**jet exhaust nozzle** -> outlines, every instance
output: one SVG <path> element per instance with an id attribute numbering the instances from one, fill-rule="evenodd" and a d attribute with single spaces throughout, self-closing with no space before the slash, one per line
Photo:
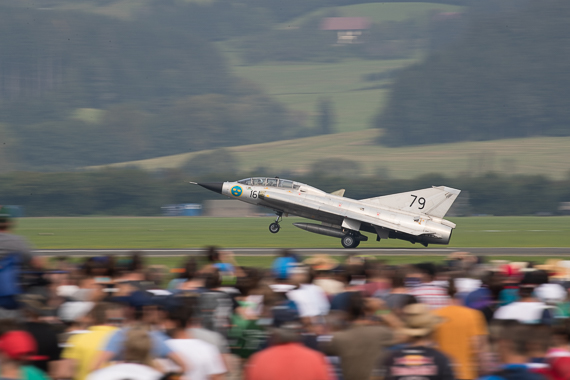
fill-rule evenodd
<path id="1" fill-rule="evenodd" d="M 198 185 L 211 191 L 216 192 L 220 194 L 222 194 L 223 184 L 223 182 L 214 182 L 212 183 L 197 183 Z"/>
<path id="2" fill-rule="evenodd" d="M 341 238 L 347 234 L 343 230 L 331 227 L 310 223 L 293 223 L 293 225 L 299 228 L 313 233 L 334 237 Z"/>

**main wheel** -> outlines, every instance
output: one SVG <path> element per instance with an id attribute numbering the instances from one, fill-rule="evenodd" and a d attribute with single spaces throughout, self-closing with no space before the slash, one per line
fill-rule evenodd
<path id="1" fill-rule="evenodd" d="M 271 223 L 269 226 L 269 231 L 274 234 L 279 232 L 280 228 L 280 225 L 277 223 Z"/>
<path id="2" fill-rule="evenodd" d="M 359 243 L 357 239 L 353 236 L 349 234 L 348 234 L 341 238 L 341 242 L 344 248 L 355 248 L 358 244 Z"/>

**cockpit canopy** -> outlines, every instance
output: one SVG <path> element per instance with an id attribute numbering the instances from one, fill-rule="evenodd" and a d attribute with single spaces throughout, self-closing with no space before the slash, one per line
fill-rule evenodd
<path id="1" fill-rule="evenodd" d="M 236 182 L 244 185 L 257 186 L 267 186 L 287 188 L 300 189 L 301 184 L 295 182 L 287 179 L 271 178 L 255 177 L 257 178 L 251 178 L 243 179 Z"/>

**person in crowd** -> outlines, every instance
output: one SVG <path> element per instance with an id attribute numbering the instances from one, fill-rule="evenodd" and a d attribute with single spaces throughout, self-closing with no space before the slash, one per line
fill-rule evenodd
<path id="1" fill-rule="evenodd" d="M 361 292 L 361 286 L 363 285 L 364 273 L 363 265 L 360 263 L 355 264 L 345 265 L 338 267 L 338 274 L 339 278 L 344 284 L 344 291 L 335 295 L 331 300 L 331 310 L 339 310 L 348 312 L 350 298 L 354 292 Z"/>
<path id="2" fill-rule="evenodd" d="M 297 265 L 289 270 L 290 276 L 290 282 L 297 287 L 291 290 L 287 293 L 288 298 L 294 301 L 298 307 L 300 316 L 304 318 L 309 318 L 325 315 L 329 312 L 330 304 L 325 292 L 318 286 L 312 283 L 312 273 L 309 267 L 302 265 Z"/>
<path id="3" fill-rule="evenodd" d="M 55 377 L 59 372 L 61 349 L 59 342 L 55 324 L 45 322 L 44 319 L 50 320 L 55 317 L 55 313 L 56 309 L 55 305 L 50 305 L 46 288 L 35 288 L 35 291 L 24 294 L 19 297 L 24 322 L 22 325 L 22 329 L 28 332 L 34 339 L 36 343 L 36 351 L 38 355 L 45 357 L 45 359 L 32 362 L 32 364 L 44 372 L 48 373 L 51 377 Z"/>
<path id="4" fill-rule="evenodd" d="M 176 271 L 180 275 L 176 278 L 173 278 L 168 284 L 167 289 L 171 292 L 176 292 L 180 290 L 182 286 L 185 282 L 193 280 L 196 276 L 198 271 L 196 258 L 193 256 L 189 256 L 181 269 Z"/>
<path id="5" fill-rule="evenodd" d="M 448 357 L 440 351 L 433 347 L 434 343 L 432 338 L 432 334 L 436 328 L 442 321 L 440 317 L 430 312 L 429 306 L 421 303 L 417 303 L 406 306 L 403 311 L 403 317 L 404 327 L 402 331 L 408 338 L 407 344 L 403 347 L 391 353 L 384 362 L 386 373 L 385 379 L 390 380 L 418 379 L 441 380 L 455 380 L 451 362 Z"/>
<path id="6" fill-rule="evenodd" d="M 187 370 L 185 362 L 181 359 L 179 355 L 166 345 L 167 336 L 154 325 L 156 316 L 156 308 L 152 304 L 153 300 L 150 296 L 141 291 L 136 291 L 125 297 L 116 297 L 113 301 L 123 303 L 127 306 L 124 315 L 124 322 L 122 328 L 112 333 L 106 342 L 103 349 L 98 355 L 92 365 L 92 369 L 99 369 L 111 361 L 121 360 L 125 348 L 127 333 L 133 328 L 142 328 L 148 330 L 151 340 L 152 356 L 156 358 L 169 358 L 185 372 Z"/>
<path id="7" fill-rule="evenodd" d="M 551 339 L 548 351 L 546 352 L 545 359 L 550 368 L 550 377 L 554 380 L 570 380 L 570 319 L 566 319 L 563 321 L 556 325 L 552 330 Z"/>
<path id="8" fill-rule="evenodd" d="M 335 356 L 339 358 L 344 380 L 351 380 L 368 379 L 372 374 L 378 361 L 386 352 L 386 348 L 394 342 L 394 335 L 390 328 L 375 321 L 372 317 L 380 313 L 379 299 L 367 299 L 359 292 L 351 292 L 348 304 L 348 313 L 349 327 L 345 330 L 332 333 L 329 337 L 320 337 L 322 351 L 330 356 Z"/>
<path id="9" fill-rule="evenodd" d="M 313 283 L 321 288 L 329 298 L 344 291 L 344 283 L 337 278 L 338 271 L 335 270 L 339 267 L 338 261 L 325 254 L 319 254 L 303 261 L 304 263 L 310 266 L 315 275 L 314 277 Z"/>
<path id="10" fill-rule="evenodd" d="M 203 327 L 221 334 L 227 336 L 230 326 L 231 317 L 234 310 L 238 305 L 232 297 L 222 289 L 222 274 L 216 267 L 209 267 L 199 275 L 203 281 L 203 289 L 200 289 L 198 307 Z"/>
<path id="11" fill-rule="evenodd" d="M 180 306 L 173 308 L 168 312 L 168 316 L 164 326 L 168 332 L 170 339 L 165 343 L 185 361 L 187 370 L 184 375 L 189 379 L 196 380 L 221 380 L 227 371 L 220 352 L 217 347 L 194 337 L 191 332 L 190 327 L 194 312 L 194 308 L 190 302 L 181 302 Z"/>
<path id="12" fill-rule="evenodd" d="M 546 380 L 546 377 L 538 373 L 532 371 L 529 367 L 529 345 L 528 337 L 529 327 L 522 324 L 516 321 L 505 321 L 499 330 L 496 345 L 497 352 L 501 362 L 501 369 L 495 373 L 479 378 L 482 380 Z"/>
<path id="13" fill-rule="evenodd" d="M 271 346 L 253 355 L 247 363 L 245 367 L 244 376 L 244 380 L 279 380 L 283 379 L 308 380 L 335 380 L 334 373 L 330 365 L 327 361 L 324 355 L 301 344 L 301 340 L 302 324 L 298 321 L 291 321 L 283 324 L 279 327 L 271 330 Z"/>
<path id="14" fill-rule="evenodd" d="M 300 262 L 300 260 L 298 256 L 289 250 L 283 248 L 280 252 L 277 258 L 272 262 L 271 267 L 273 275 L 276 279 L 281 280 L 288 280 L 288 271 L 291 266 Z"/>
<path id="15" fill-rule="evenodd" d="M 460 299 L 456 298 L 456 289 L 454 279 L 451 279 L 447 288 L 452 304 L 433 311 L 433 313 L 441 318 L 442 323 L 437 326 L 433 335 L 433 338 L 436 343 L 439 350 L 449 357 L 452 361 L 454 373 L 457 379 L 468 380 L 478 378 L 478 371 L 480 370 L 481 354 L 487 350 L 487 338 L 488 334 L 485 320 L 483 314 L 479 311 L 460 305 Z"/>
<path id="16" fill-rule="evenodd" d="M 390 286 L 390 282 L 386 275 L 387 272 L 384 264 L 377 260 L 374 259 L 370 260 L 365 260 L 363 268 L 366 278 L 366 283 L 361 286 L 362 291 L 365 297 L 381 296 L 388 293 Z"/>
<path id="17" fill-rule="evenodd" d="M 409 293 L 409 289 L 406 287 L 405 282 L 407 272 L 404 267 L 395 267 L 397 268 L 392 268 L 387 272 L 390 279 L 390 290 L 387 294 L 383 294 L 380 296 L 384 301 L 389 309 L 398 316 L 401 317 L 403 308 L 409 304 L 418 303 L 417 298 Z"/>
<path id="18" fill-rule="evenodd" d="M 104 344 L 113 332 L 117 330 L 117 325 L 123 320 L 122 306 L 112 303 L 102 302 L 95 305 L 87 316 L 87 330 L 81 333 L 76 333 L 70 337 L 62 354 L 63 361 L 62 366 L 62 377 L 77 380 L 85 380 L 89 372 L 92 368 L 92 364 L 102 349 Z"/>
<path id="19" fill-rule="evenodd" d="M 538 270 L 536 271 L 530 271 L 525 273 L 519 285 L 519 300 L 510 303 L 497 309 L 494 315 L 494 319 L 501 320 L 516 320 L 522 323 L 538 323 L 551 325 L 554 320 L 554 314 L 551 308 L 543 302 L 537 299 L 534 294 L 535 289 L 542 284 L 548 282 L 548 276 L 546 272 Z"/>
<path id="20" fill-rule="evenodd" d="M 22 293 L 21 283 L 23 270 L 34 270 L 41 269 L 42 265 L 40 259 L 34 255 L 28 242 L 21 237 L 11 232 L 15 226 L 15 220 L 12 216 L 10 209 L 5 206 L 0 206 L 0 268 L 3 268 L 0 272 L 0 318 L 18 318 L 18 303 L 17 299 L 18 295 Z"/>
<path id="21" fill-rule="evenodd" d="M 29 380 L 48 380 L 49 378 L 45 373 L 36 367 L 28 364 L 32 363 L 36 360 L 45 360 L 45 357 L 36 355 L 37 347 L 35 340 L 29 333 L 21 330 L 13 330 L 5 332 L 0 335 L 0 379 Z"/>
<path id="22" fill-rule="evenodd" d="M 123 347 L 123 356 L 121 362 L 98 370 L 91 373 L 87 376 L 86 380 L 123 380 L 127 379 L 148 380 L 160 380 L 164 374 L 153 367 L 153 341 L 147 329 L 142 326 L 136 326 L 131 328 L 126 332 Z"/>
<path id="23" fill-rule="evenodd" d="M 411 294 L 417 298 L 419 302 L 429 306 L 430 310 L 434 310 L 446 306 L 450 305 L 450 299 L 447 293 L 447 290 L 439 284 L 435 282 L 436 272 L 437 274 L 436 267 L 433 263 L 421 263 L 414 266 L 414 271 L 407 276 L 410 277 L 415 277 L 419 279 L 419 284 L 411 290 Z"/>

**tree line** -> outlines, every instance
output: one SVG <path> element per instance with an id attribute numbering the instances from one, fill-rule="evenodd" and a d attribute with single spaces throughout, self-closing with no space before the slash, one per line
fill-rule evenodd
<path id="1" fill-rule="evenodd" d="M 570 93 L 570 76 L 565 64 L 570 58 L 570 36 L 566 30 L 570 20 L 570 2 L 563 0 L 527 0 L 514 5 L 511 1 L 497 2 L 492 7 L 488 0 L 472 8 L 467 17 L 468 22 L 460 38 L 447 47 L 430 54 L 424 61 L 401 72 L 393 85 L 388 104 L 378 115 L 374 126 L 384 129 L 386 133 L 378 141 L 382 144 L 397 146 L 538 136 L 570 136 L 570 109 L 565 102 Z M 489 6 L 492 11 L 483 7 Z"/>
<path id="2" fill-rule="evenodd" d="M 257 176 L 281 174 L 280 178 L 287 178 L 308 184 L 331 192 L 345 187 L 347 197 L 361 199 L 441 185 L 462 189 L 463 205 L 460 215 L 516 215 L 557 214 L 560 202 L 570 201 L 570 179 L 556 180 L 540 176 L 508 176 L 490 173 L 474 177 L 446 177 L 439 174 L 428 174 L 409 180 L 372 177 L 343 178 L 337 175 L 309 174 L 305 176 L 297 176 L 260 169 L 253 173 L 229 173 L 211 174 L 203 173 L 198 176 L 192 176 L 181 170 L 167 170 L 154 173 L 136 169 L 122 169 L 107 169 L 98 171 L 53 173 L 21 172 L 0 175 L 0 205 L 22 205 L 26 216 L 136 215 L 143 216 L 160 215 L 162 206 L 167 204 L 190 203 L 200 203 L 207 199 L 223 198 L 202 188 L 188 183 L 190 179 L 200 182 L 225 181 Z"/>

